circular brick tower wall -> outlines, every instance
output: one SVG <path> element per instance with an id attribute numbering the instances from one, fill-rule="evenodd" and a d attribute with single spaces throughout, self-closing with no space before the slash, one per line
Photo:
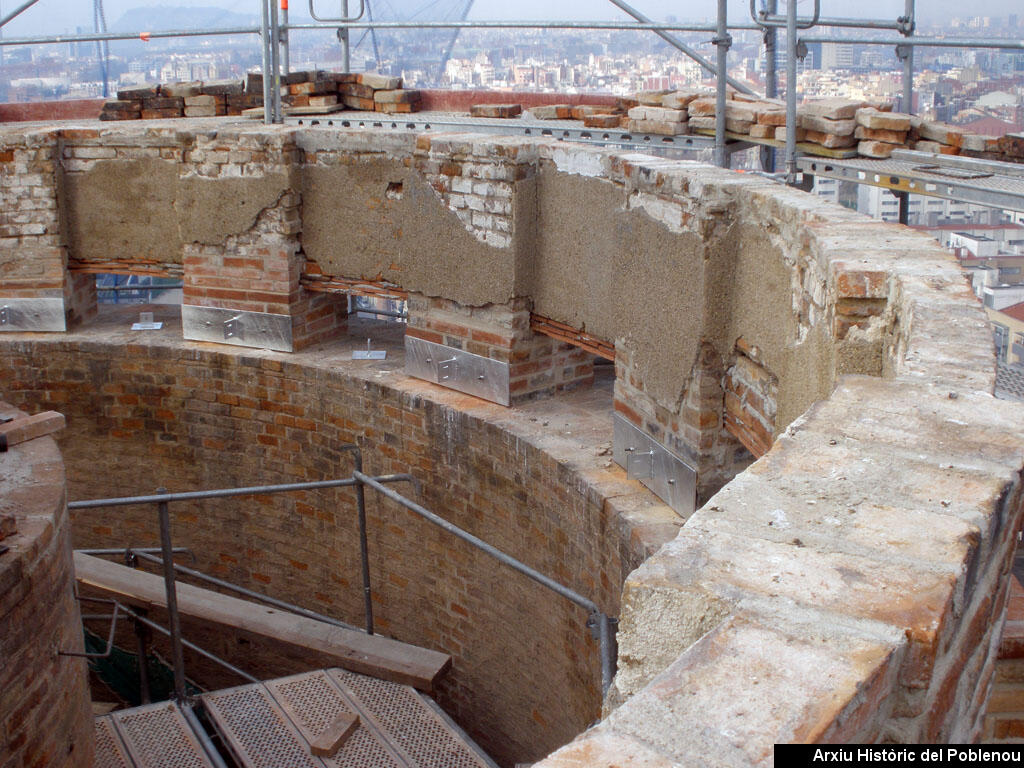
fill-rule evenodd
<path id="1" fill-rule="evenodd" d="M 605 467 L 609 458 L 599 455 L 610 431 L 610 393 L 605 392 L 598 439 L 544 428 L 536 418 L 408 378 L 341 369 L 351 349 L 324 345 L 312 353 L 284 354 L 196 345 L 162 334 L 146 345 L 122 344 L 123 331 L 82 331 L 89 340 L 43 336 L 10 349 L 11 390 L 63 411 L 69 423 L 61 438 L 72 499 L 86 499 L 149 493 L 161 486 L 177 491 L 349 477 L 353 464 L 344 444 L 359 443 L 368 474 L 412 473 L 423 487 L 392 486 L 463 528 L 595 601 L 610 615 L 617 615 L 619 590 L 627 574 L 677 531 L 682 520 L 655 498 Z M 453 655 L 453 670 L 442 680 L 437 700 L 502 764 L 538 758 L 570 739 L 600 715 L 599 647 L 586 627 L 587 613 L 368 489 L 366 493 L 376 632 Z M 343 489 L 171 504 L 174 545 L 192 549 L 199 570 L 350 623 L 363 626 L 357 520 L 353 489 Z M 75 511 L 75 547 L 155 546 L 159 542 L 153 506 Z M 261 678 L 278 677 L 316 664 L 287 661 L 257 643 L 188 624 L 186 636 Z M 190 657 L 188 671 L 210 687 L 237 685 L 239 681 Z M 595 446 L 581 453 L 581 440 Z"/>
<path id="2" fill-rule="evenodd" d="M 328 346 L 287 354 L 181 342 L 178 325 L 144 338 L 101 323 L 66 335 L 22 335 L 6 344 L 0 386 L 16 402 L 64 410 L 72 424 L 64 440 L 73 497 L 345 476 L 352 464 L 342 444 L 358 441 L 370 472 L 411 472 L 422 482 L 424 504 L 620 615 L 618 669 L 600 724 L 547 759 L 544 767 L 699 764 L 713 754 L 725 765 L 766 764 L 777 741 L 960 742 L 980 734 L 1024 504 L 1022 406 L 997 400 L 990 328 L 957 263 L 928 236 L 859 216 L 764 179 L 698 165 L 536 139 L 251 126 L 188 131 L 186 126 L 63 129 L 9 138 L 13 160 L 36 163 L 47 200 L 19 230 L 8 294 L 45 289 L 37 274 L 50 273 L 63 290 L 65 315 L 87 317 L 89 270 L 144 267 L 184 276 L 184 308 L 197 318 L 247 312 L 283 316 L 298 349 L 330 339 Z M 533 759 L 578 734 L 599 712 L 596 653 L 580 614 L 375 498 L 369 511 L 376 605 L 381 632 L 453 653 L 455 666 L 439 697 L 503 764 Z M 509 361 L 509 393 L 545 394 L 590 378 L 574 357 L 538 373 L 536 322 L 591 335 L 614 353 L 616 379 L 601 440 L 612 435 L 611 412 L 696 465 L 700 508 L 681 525 L 620 470 L 601 470 L 576 435 L 531 432 L 526 405 L 505 409 L 406 377 L 399 366 L 359 369 L 335 349 L 334 308 L 307 294 L 355 285 L 370 291 L 396 285 L 409 295 L 408 337 Z M 359 624 L 359 586 L 351 491 L 186 506 L 175 510 L 176 542 L 193 548 L 201 568 Z M 151 509 L 76 517 L 76 544 L 154 543 Z M 144 208 L 122 223 L 125 196 Z M 565 418 L 554 399 L 542 422 Z"/>
<path id="3" fill-rule="evenodd" d="M 9 550 L 0 555 L 0 712 L 0 765 L 63 768 L 90 768 L 93 759 L 92 720 L 85 660 L 58 655 L 58 650 L 81 651 L 83 644 L 79 609 L 73 593 L 70 528 L 66 505 L 63 463 L 54 440 L 45 436 L 15 446 L 0 455 L 0 515 L 14 532 L 1 540 Z M 0 401 L 0 417 L 11 418 L 22 414 Z"/>

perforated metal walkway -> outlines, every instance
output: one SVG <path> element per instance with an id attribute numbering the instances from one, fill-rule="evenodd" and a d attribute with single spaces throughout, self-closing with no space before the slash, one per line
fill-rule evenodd
<path id="1" fill-rule="evenodd" d="M 199 697 L 208 717 L 238 766 L 264 768 L 496 768 L 496 764 L 430 699 L 412 688 L 339 669 L 329 669 L 213 692 Z M 210 765 L 194 733 L 174 703 L 162 703 L 114 713 L 96 719 L 96 768 L 190 768 Z M 313 756 L 311 743 L 343 713 L 359 715 L 358 728 L 332 757 Z"/>
<path id="2" fill-rule="evenodd" d="M 115 712 L 94 719 L 95 747 L 94 768 L 214 768 L 205 753 L 197 737 L 176 704 L 167 701 Z"/>

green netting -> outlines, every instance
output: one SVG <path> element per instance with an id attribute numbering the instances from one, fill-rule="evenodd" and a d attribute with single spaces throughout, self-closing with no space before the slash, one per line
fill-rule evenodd
<path id="1" fill-rule="evenodd" d="M 142 703 L 139 686 L 139 670 L 137 654 L 130 653 L 114 645 L 109 656 L 102 658 L 92 658 L 88 660 L 90 668 L 110 689 L 131 706 L 137 706 Z M 152 653 L 146 659 L 149 680 L 151 700 L 155 702 L 167 700 L 172 697 L 174 688 L 173 669 L 158 656 Z M 84 628 L 85 650 L 90 653 L 103 653 L 106 648 L 106 639 Z M 193 683 L 186 681 L 186 690 L 191 695 L 202 693 L 201 689 Z"/>

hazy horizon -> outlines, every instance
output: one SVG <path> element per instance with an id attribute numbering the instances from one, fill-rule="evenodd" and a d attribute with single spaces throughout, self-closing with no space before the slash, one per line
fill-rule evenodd
<path id="1" fill-rule="evenodd" d="M 556 4 L 542 0 L 520 0 L 514 5 L 498 0 L 476 0 L 469 15 L 469 19 L 574 20 L 629 20 L 628 16 L 604 0 L 565 0 Z M 1 29 L 6 37 L 67 33 L 79 26 L 91 29 L 93 22 L 92 3 L 87 0 L 41 0 Z M 957 16 L 963 18 L 974 16 L 1005 16 L 1012 13 L 1024 13 L 1018 0 L 983 0 L 965 14 L 963 4 L 954 0 L 929 0 L 918 3 L 917 16 L 920 23 L 932 23 Z M 219 8 L 229 13 L 258 16 L 260 5 L 254 0 L 104 0 L 105 16 L 110 26 L 129 9 L 162 6 Z M 426 0 L 373 0 L 373 8 L 376 18 L 417 18 L 429 20 L 452 18 L 459 3 L 455 0 L 432 3 Z M 712 20 L 716 11 L 715 0 L 704 0 L 685 4 L 663 0 L 632 0 L 631 5 L 656 20 L 663 20 L 669 15 L 688 20 Z M 869 18 L 895 18 L 904 12 L 901 0 L 863 0 L 852 12 L 846 3 L 822 0 L 822 15 Z M 736 22 L 749 20 L 749 2 L 745 0 L 729 0 L 729 19 Z M 340 6 L 339 0 L 315 0 L 318 15 L 333 15 Z M 299 0 L 292 4 L 292 18 L 306 17 L 308 4 Z M 9 12 L 25 0 L 0 0 L 0 11 Z M 800 15 L 809 15 L 811 0 L 800 0 Z M 785 2 L 780 0 L 779 6 L 784 12 Z M 354 8 L 359 0 L 351 0 L 350 5 Z"/>

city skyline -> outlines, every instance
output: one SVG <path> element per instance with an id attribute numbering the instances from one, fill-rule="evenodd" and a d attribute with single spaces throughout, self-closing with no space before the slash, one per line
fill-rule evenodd
<path id="1" fill-rule="evenodd" d="M 626 14 L 603 0 L 566 0 L 556 5 L 540 0 L 523 0 L 513 6 L 498 0 L 475 0 L 469 14 L 470 20 L 631 20 Z M 3 28 L 4 36 L 59 34 L 80 27 L 91 28 L 93 23 L 92 4 L 76 0 L 41 0 Z M 225 11 L 225 19 L 232 14 L 258 16 L 260 5 L 253 0 L 103 0 L 107 24 L 113 26 L 126 12 L 140 8 L 177 7 L 217 8 Z M 948 22 L 951 18 L 998 17 L 1017 13 L 1020 6 L 1016 0 L 989 0 L 973 5 L 970 13 L 965 15 L 963 4 L 952 0 L 931 0 L 927 3 L 919 2 L 915 13 L 921 25 Z M 373 9 L 377 18 L 408 18 L 416 14 L 418 18 L 429 20 L 450 18 L 462 4 L 456 0 L 440 4 L 417 0 L 377 0 Z M 715 15 L 716 4 L 710 0 L 685 5 L 667 0 L 635 0 L 631 5 L 657 21 L 673 16 L 681 20 L 712 20 Z M 822 16 L 893 19 L 904 11 L 900 0 L 866 0 L 852 9 L 845 5 L 825 0 L 822 4 Z M 738 24 L 749 21 L 749 4 L 743 0 L 729 0 L 729 20 Z M 307 4 L 299 1 L 291 11 L 293 19 L 308 19 Z M 331 14 L 336 1 L 316 0 L 317 14 Z M 8 12 L 19 5 L 22 0 L 0 0 L 0 11 Z M 811 0 L 804 0 L 798 4 L 801 16 L 811 14 Z M 785 2 L 779 2 L 780 11 L 785 12 Z"/>

